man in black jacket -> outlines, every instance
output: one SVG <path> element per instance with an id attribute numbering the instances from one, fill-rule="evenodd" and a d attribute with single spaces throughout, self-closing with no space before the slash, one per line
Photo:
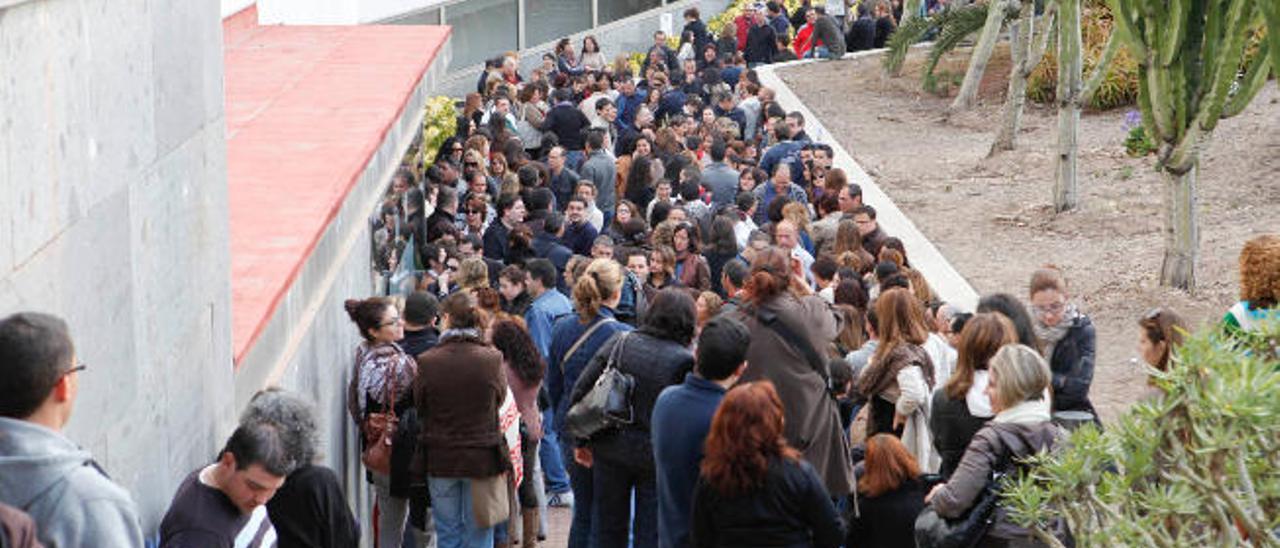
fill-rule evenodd
<path id="1" fill-rule="evenodd" d="M 556 89 L 554 94 L 555 104 L 547 114 L 539 130 L 545 132 L 551 132 L 555 134 L 559 143 L 567 152 L 568 165 L 570 169 L 577 169 L 581 163 L 583 156 L 584 137 L 582 132 L 590 126 L 590 121 L 574 104 L 572 100 L 572 90 L 568 88 Z"/>
<path id="2" fill-rule="evenodd" d="M 762 64 L 768 64 L 773 62 L 773 57 L 777 50 L 777 37 L 775 31 L 768 23 L 762 7 L 757 4 L 753 17 L 752 26 L 749 30 L 743 51 L 744 59 L 748 62 L 748 67 L 753 68 Z"/>

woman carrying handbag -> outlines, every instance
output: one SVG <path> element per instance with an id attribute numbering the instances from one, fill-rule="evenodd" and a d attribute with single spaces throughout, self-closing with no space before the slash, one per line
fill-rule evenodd
<path id="1" fill-rule="evenodd" d="M 357 348 L 348 393 L 348 411 L 362 434 L 362 462 L 366 463 L 368 481 L 373 484 L 379 510 L 377 547 L 393 548 L 401 545 L 409 506 L 410 482 L 408 470 L 412 447 L 407 451 L 392 440 L 403 440 L 396 433 L 401 416 L 413 407 L 412 385 L 417 373 L 416 361 L 395 342 L 404 338 L 403 322 L 398 309 L 391 299 L 376 297 L 370 299 L 346 301 L 345 307 L 352 321 L 356 323 L 364 340 Z M 414 530 L 419 539 L 427 538 L 428 532 Z"/>

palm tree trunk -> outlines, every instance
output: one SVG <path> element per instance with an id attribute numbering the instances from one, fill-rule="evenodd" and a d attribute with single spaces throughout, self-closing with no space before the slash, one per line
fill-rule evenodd
<path id="1" fill-rule="evenodd" d="M 1199 244 L 1198 213 L 1198 204 L 1196 193 L 1199 166 L 1197 161 L 1190 170 L 1182 174 L 1178 174 L 1162 169 L 1161 171 L 1165 184 L 1165 205 L 1164 234 L 1165 251 L 1161 271 L 1161 285 L 1188 290 L 1195 286 Z"/>
<path id="2" fill-rule="evenodd" d="M 950 107 L 952 111 L 960 111 L 970 109 L 976 99 L 979 87 L 986 67 L 1000 34 L 1006 14 L 1006 0 L 991 0 L 986 21 L 979 39 L 974 49 L 960 90 Z"/>
<path id="3" fill-rule="evenodd" d="M 1081 108 L 1080 97 L 1082 85 L 1082 40 L 1080 24 L 1080 0 L 1059 0 L 1058 67 L 1058 79 L 1056 93 L 1058 105 L 1058 134 L 1054 192 L 1054 205 L 1056 213 L 1074 209 L 1079 205 L 1077 170 L 1078 142 L 1077 137 Z"/>

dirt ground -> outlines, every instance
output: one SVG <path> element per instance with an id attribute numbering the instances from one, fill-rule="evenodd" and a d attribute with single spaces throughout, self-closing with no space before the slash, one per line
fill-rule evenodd
<path id="1" fill-rule="evenodd" d="M 1236 263 L 1241 243 L 1257 234 L 1280 231 L 1280 103 L 1276 82 L 1270 82 L 1242 115 L 1221 122 L 1202 156 L 1199 187 L 1201 240 L 1199 287 L 1190 294 L 1157 286 L 1162 250 L 1162 183 L 1152 157 L 1132 158 L 1125 154 L 1123 123 L 1126 109 L 1083 115 L 1080 126 L 1080 210 L 1054 216 L 1052 202 L 1057 111 L 1028 101 L 1017 150 L 986 158 L 998 122 L 1009 67 L 1007 52 L 998 52 L 984 78 L 981 104 L 971 111 L 948 117 L 944 113 L 951 100 L 922 91 L 918 70 L 924 51 L 916 51 L 900 78 L 885 77 L 878 57 L 811 64 L 782 70 L 778 73 L 834 135 L 981 294 L 1005 291 L 1024 299 L 1031 271 L 1048 262 L 1063 268 L 1079 308 L 1093 318 L 1098 332 L 1098 359 L 1091 395 L 1104 420 L 1114 419 L 1143 391 L 1143 372 L 1130 361 L 1137 356 L 1138 318 L 1157 305 L 1177 310 L 1197 326 L 1218 320 L 1238 295 Z M 944 61 L 942 70 L 962 75 L 967 50 Z"/>

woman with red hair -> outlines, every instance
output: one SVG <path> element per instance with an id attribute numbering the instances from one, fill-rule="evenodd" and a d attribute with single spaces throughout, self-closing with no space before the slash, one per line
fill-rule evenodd
<path id="1" fill-rule="evenodd" d="M 708 436 L 699 481 L 694 493 L 691 534 L 693 546 L 706 547 L 772 546 L 781 547 L 837 547 L 843 542 L 843 528 L 829 495 L 814 470 L 784 438 L 784 410 L 778 394 L 769 380 L 738 385 L 727 393 L 713 419 Z"/>
<path id="2" fill-rule="evenodd" d="M 914 546 L 914 522 L 924 507 L 925 485 L 921 478 L 921 470 L 915 459 L 897 437 L 881 433 L 868 438 L 864 463 L 864 472 L 858 481 L 858 510 L 849 525 L 846 546 L 863 548 Z"/>

